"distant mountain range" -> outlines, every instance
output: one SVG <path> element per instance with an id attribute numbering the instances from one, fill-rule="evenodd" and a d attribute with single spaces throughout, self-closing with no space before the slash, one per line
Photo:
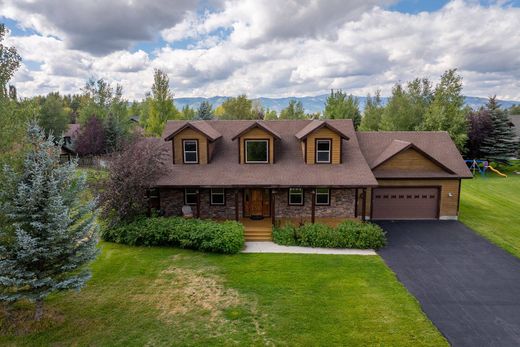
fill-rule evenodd
<path id="1" fill-rule="evenodd" d="M 271 109 L 278 112 L 287 106 L 290 100 L 294 100 L 301 101 L 306 112 L 309 113 L 322 112 L 327 98 L 330 94 L 323 94 L 323 95 L 299 97 L 273 98 L 262 97 L 254 99 L 260 101 L 263 107 Z M 215 109 L 230 97 L 225 96 L 217 96 L 209 98 L 197 97 L 176 98 L 175 103 L 179 109 L 187 105 L 192 108 L 197 109 L 202 101 L 208 100 Z M 486 103 L 488 99 L 487 98 L 467 96 L 465 98 L 465 104 L 473 108 L 478 108 Z M 504 108 L 508 108 L 516 104 L 516 105 L 520 104 L 520 101 L 515 101 L 497 100 Z M 366 103 L 366 97 L 358 97 L 359 101 L 360 109 L 363 110 Z M 383 104 L 386 104 L 388 97 L 382 97 Z"/>

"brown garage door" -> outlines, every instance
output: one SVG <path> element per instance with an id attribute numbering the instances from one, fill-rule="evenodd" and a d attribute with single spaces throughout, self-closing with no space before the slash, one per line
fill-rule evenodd
<path id="1" fill-rule="evenodd" d="M 387 188 L 377 188 L 373 190 L 372 205 L 372 219 L 437 219 L 439 206 L 439 188 L 435 187 L 391 187 Z"/>

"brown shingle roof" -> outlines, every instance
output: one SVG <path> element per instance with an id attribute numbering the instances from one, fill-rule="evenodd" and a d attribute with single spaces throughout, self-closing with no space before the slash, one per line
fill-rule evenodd
<path id="1" fill-rule="evenodd" d="M 335 127 L 328 121 L 316 120 L 312 120 L 312 121 L 308 123 L 305 127 L 296 133 L 295 135 L 298 140 L 302 140 L 306 138 L 308 135 L 317 130 L 323 127 L 327 127 L 328 128 L 339 135 L 340 136 L 345 139 L 348 140 L 349 138 L 346 134 L 342 132 Z"/>
<path id="2" fill-rule="evenodd" d="M 210 125 L 205 121 L 180 121 L 172 122 L 168 121 L 163 132 L 163 136 L 166 141 L 171 140 L 176 134 L 185 129 L 190 128 L 201 133 L 207 137 L 210 141 L 214 141 L 221 137 L 222 135 Z"/>
<path id="3" fill-rule="evenodd" d="M 441 131 L 435 132 L 417 132 L 395 131 L 389 132 L 382 131 L 378 132 L 358 132 L 357 135 L 359 142 L 360 148 L 370 167 L 374 168 L 378 161 L 402 147 L 404 143 L 393 141 L 397 140 L 410 143 L 417 149 L 433 159 L 433 161 L 448 169 L 447 171 L 441 172 L 431 172 L 411 173 L 404 170 L 400 172 L 382 173 L 377 175 L 378 178 L 395 178 L 399 177 L 406 178 L 470 178 L 472 175 L 459 152 L 447 132 Z"/>
<path id="4" fill-rule="evenodd" d="M 167 143 L 170 156 L 165 164 L 166 168 L 164 174 L 157 182 L 157 186 L 175 186 L 179 187 L 194 186 L 246 187 L 257 186 L 266 186 L 277 187 L 300 186 L 312 187 L 316 186 L 341 187 L 376 186 L 377 182 L 361 152 L 359 146 L 351 120 L 334 120 L 328 121 L 333 127 L 350 138 L 349 142 L 343 139 L 342 163 L 331 165 L 311 165 L 305 164 L 300 142 L 296 137 L 296 133 L 313 121 L 307 120 L 264 121 L 261 123 L 267 126 L 281 138 L 275 145 L 275 164 L 238 164 L 238 145 L 231 140 L 243 130 L 255 124 L 256 121 L 244 120 L 213 120 L 205 122 L 222 135 L 221 139 L 216 142 L 213 157 L 210 163 L 206 165 L 194 165 L 172 164 L 171 155 L 171 145 Z M 170 134 L 181 128 L 185 122 L 179 121 L 168 121 L 165 132 Z"/>
<path id="5" fill-rule="evenodd" d="M 80 124 L 69 124 L 67 129 L 64 133 L 63 136 L 65 137 L 69 137 L 72 139 L 76 137 L 79 132 L 80 128 Z"/>

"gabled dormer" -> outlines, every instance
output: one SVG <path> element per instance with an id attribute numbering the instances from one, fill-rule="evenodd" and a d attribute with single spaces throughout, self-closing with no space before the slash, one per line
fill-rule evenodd
<path id="1" fill-rule="evenodd" d="M 276 142 L 282 138 L 265 123 L 260 121 L 256 121 L 244 128 L 232 138 L 232 141 L 238 141 L 239 151 L 239 157 L 238 159 L 240 164 L 275 164 L 275 150 Z"/>
<path id="2" fill-rule="evenodd" d="M 309 164 L 341 164 L 343 140 L 348 140 L 349 138 L 342 132 L 327 121 L 313 120 L 295 135 L 300 142 L 303 156 L 306 163 Z"/>
<path id="3" fill-rule="evenodd" d="M 183 124 L 164 139 L 167 141 L 172 141 L 173 164 L 206 164 L 210 163 L 216 142 L 222 135 L 212 127 L 206 121 L 191 121 Z"/>

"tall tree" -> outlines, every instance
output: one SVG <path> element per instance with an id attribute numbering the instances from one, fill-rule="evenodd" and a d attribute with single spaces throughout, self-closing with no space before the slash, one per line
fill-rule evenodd
<path id="1" fill-rule="evenodd" d="M 245 94 L 236 97 L 232 97 L 223 102 L 221 106 L 222 108 L 222 119 L 256 119 L 258 115 L 253 112 L 253 104 L 252 100 L 248 99 Z"/>
<path id="2" fill-rule="evenodd" d="M 190 107 L 189 105 L 185 105 L 182 109 L 180 115 L 180 119 L 189 120 L 195 119 L 197 114 L 195 110 Z"/>
<path id="3" fill-rule="evenodd" d="M 462 94 L 462 77 L 458 74 L 456 69 L 446 70 L 441 77 L 441 79 L 434 92 L 433 99 L 426 113 L 420 129 L 431 131 L 447 131 L 459 150 L 462 152 L 467 139 L 467 125 L 466 114 L 464 106 L 464 97 Z"/>
<path id="4" fill-rule="evenodd" d="M 101 154 L 105 152 L 106 145 L 105 132 L 102 121 L 98 118 L 96 116 L 92 116 L 80 129 L 80 131 L 75 142 L 75 150 L 80 156 L 93 155 L 97 155 Z"/>
<path id="5" fill-rule="evenodd" d="M 2 42 L 4 38 L 7 33 L 7 30 L 4 24 L 0 24 L 0 99 L 8 96 L 7 84 L 14 74 L 19 67 L 20 66 L 21 58 L 17 51 L 15 47 L 9 47 L 5 46 Z"/>
<path id="6" fill-rule="evenodd" d="M 482 145 L 480 149 L 483 156 L 488 160 L 506 163 L 511 159 L 515 157 L 518 151 L 518 142 L 512 129 L 509 125 L 508 113 L 501 109 L 500 105 L 496 102 L 496 96 L 490 98 L 486 106 L 486 108 L 490 115 L 491 121 L 491 130 L 488 136 L 482 141 Z"/>
<path id="7" fill-rule="evenodd" d="M 196 118 L 200 120 L 210 120 L 214 118 L 214 114 L 211 103 L 208 102 L 210 101 L 205 100 L 203 101 L 202 101 L 197 110 L 197 113 Z"/>
<path id="8" fill-rule="evenodd" d="M 289 105 L 280 112 L 280 119 L 305 119 L 307 118 L 304 110 L 302 102 L 293 99 L 289 101 Z"/>
<path id="9" fill-rule="evenodd" d="M 166 73 L 161 70 L 156 69 L 154 73 L 154 82 L 151 89 L 150 106 L 150 110 L 147 119 L 147 124 L 145 125 L 145 129 L 149 134 L 159 136 L 161 135 L 167 120 L 172 119 L 179 118 L 179 113 L 174 104 L 173 95 L 169 86 L 169 78 Z"/>
<path id="10" fill-rule="evenodd" d="M 65 110 L 63 106 L 63 102 L 58 92 L 54 93 L 51 93 L 46 96 L 40 111 L 39 124 L 45 131 L 48 134 L 52 133 L 54 136 L 59 138 L 67 129 L 69 122 L 69 116 Z"/>
<path id="11" fill-rule="evenodd" d="M 348 95 L 340 90 L 331 90 L 331 94 L 327 99 L 325 104 L 324 117 L 328 119 L 352 119 L 356 129 L 360 125 L 361 119 L 361 114 L 359 108 L 359 100 L 352 95 Z"/>
<path id="12" fill-rule="evenodd" d="M 472 159 L 477 159 L 482 158 L 481 148 L 483 140 L 488 137 L 492 129 L 492 122 L 490 112 L 486 107 L 482 107 L 479 111 L 469 111 L 467 116 L 468 124 L 468 138 L 466 146 L 466 154 L 467 158 Z"/>
<path id="13" fill-rule="evenodd" d="M 365 108 L 363 113 L 364 113 L 360 126 L 360 130 L 365 131 L 375 131 L 379 130 L 379 129 L 384 108 L 382 105 L 382 103 L 380 95 L 380 91 L 378 90 L 373 98 L 370 94 L 367 95 Z"/>
<path id="14" fill-rule="evenodd" d="M 277 120 L 278 118 L 277 112 L 274 110 L 272 110 L 268 108 L 265 110 L 265 114 L 264 119 L 267 120 Z"/>
<path id="15" fill-rule="evenodd" d="M 404 87 L 400 84 L 396 84 L 392 90 L 392 94 L 385 107 L 381 116 L 381 122 L 378 130 L 388 130 L 392 131 L 397 130 L 411 131 L 419 129 L 423 121 L 424 116 L 432 100 L 433 96 L 431 88 L 431 82 L 426 78 L 420 79 L 418 78 L 410 82 Z"/>
<path id="16" fill-rule="evenodd" d="M 97 256 L 97 225 L 95 221 L 94 201 L 85 202 L 86 176 L 77 174 L 75 162 L 60 164 L 60 150 L 52 136 L 46 138 L 37 126 L 31 126 L 28 131 L 27 140 L 32 148 L 26 157 L 22 173 L 7 169 L 7 179 L 0 191 L 0 212 L 9 224 L 0 226 L 0 300 L 8 303 L 24 299 L 36 302 L 35 319 L 40 320 L 43 314 L 43 302 L 48 295 L 54 292 L 81 288 L 91 276 L 87 265 Z"/>

